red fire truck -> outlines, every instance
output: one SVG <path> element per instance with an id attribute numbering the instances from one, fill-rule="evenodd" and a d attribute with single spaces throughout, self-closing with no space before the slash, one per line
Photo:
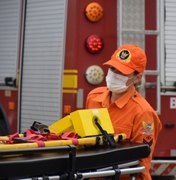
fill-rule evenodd
<path id="1" fill-rule="evenodd" d="M 12 134 L 17 131 L 22 132 L 31 125 L 35 120 L 49 125 L 74 110 L 84 108 L 85 101 L 87 93 L 92 89 L 96 87 L 105 85 L 104 78 L 106 74 L 106 68 L 101 66 L 104 61 L 108 60 L 118 45 L 126 43 L 134 43 L 139 45 L 146 50 L 148 61 L 147 68 L 144 74 L 141 91 L 148 101 L 158 113 L 163 125 L 163 129 L 160 135 L 152 163 L 151 172 L 154 176 L 176 176 L 176 143 L 174 139 L 176 132 L 176 122 L 175 118 L 176 112 L 176 63 L 175 59 L 176 51 L 176 23 L 175 19 L 176 13 L 176 0 L 111 0 L 107 1 L 103 0 L 37 0 L 0 0 L 0 101 L 7 115 Z"/>

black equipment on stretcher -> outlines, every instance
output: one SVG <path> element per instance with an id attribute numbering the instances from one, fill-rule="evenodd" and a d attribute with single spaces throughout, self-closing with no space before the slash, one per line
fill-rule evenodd
<path id="1" fill-rule="evenodd" d="M 115 176 L 118 180 L 119 175 L 128 174 L 135 174 L 142 171 L 146 168 L 139 165 L 125 168 L 125 164 L 128 164 L 136 162 L 140 159 L 148 156 L 150 152 L 150 147 L 146 144 L 136 144 L 125 142 L 120 142 L 116 144 L 116 147 L 112 148 L 109 146 L 102 146 L 83 148 L 77 148 L 73 145 L 66 146 L 52 147 L 35 148 L 27 149 L 5 150 L 0 150 L 0 179 L 22 179 L 26 178 L 39 179 L 69 179 L 67 180 L 82 179 L 96 177 Z"/>

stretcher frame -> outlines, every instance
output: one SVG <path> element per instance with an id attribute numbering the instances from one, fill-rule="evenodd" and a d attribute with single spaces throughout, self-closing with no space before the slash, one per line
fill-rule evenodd
<path id="1" fill-rule="evenodd" d="M 92 178 L 93 177 L 107 177 L 111 176 L 118 180 L 121 175 L 131 174 L 133 179 L 135 178 L 135 174 L 142 172 L 146 168 L 143 166 L 139 166 L 138 161 L 139 159 L 144 158 L 148 156 L 150 152 L 150 148 L 145 144 L 135 144 L 124 142 L 116 143 L 116 147 L 113 148 L 108 146 L 106 147 L 102 146 L 96 147 L 90 147 L 86 149 L 80 149 L 73 145 L 54 147 L 48 147 L 27 149 L 5 150 L 0 150 L 0 178 L 7 178 L 28 179 L 32 177 L 39 179 L 60 179 L 58 180 L 66 179 L 68 180 Z M 103 157 L 106 156 L 106 162 L 107 163 L 103 164 L 104 160 Z M 129 158 L 126 154 L 130 154 Z M 116 161 L 115 159 L 114 157 L 118 157 Z M 133 162 L 137 162 L 135 166 Z M 89 164 L 85 164 L 86 161 Z M 35 167 L 41 167 L 38 169 Z M 55 164 L 55 166 L 52 165 Z"/>

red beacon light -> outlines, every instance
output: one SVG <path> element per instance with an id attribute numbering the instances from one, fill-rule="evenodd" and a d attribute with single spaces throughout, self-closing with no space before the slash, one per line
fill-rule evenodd
<path id="1" fill-rule="evenodd" d="M 86 47 L 89 52 L 95 54 L 93 53 L 98 53 L 102 50 L 103 46 L 103 43 L 102 38 L 101 38 L 97 35 L 93 34 L 95 35 L 90 35 L 86 40 Z"/>

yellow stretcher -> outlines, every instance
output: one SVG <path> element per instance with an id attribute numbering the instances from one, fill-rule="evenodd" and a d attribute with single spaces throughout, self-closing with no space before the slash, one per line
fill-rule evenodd
<path id="1" fill-rule="evenodd" d="M 70 132 L 74 132 L 78 134 L 79 138 L 74 141 L 72 140 L 55 140 L 45 141 L 38 143 L 39 142 L 26 143 L 4 144 L 0 144 L 0 150 L 16 149 L 27 148 L 36 148 L 41 146 L 44 147 L 51 147 L 58 146 L 73 145 L 73 144 L 79 147 L 86 146 L 88 146 L 103 145 L 108 143 L 111 146 L 115 146 L 115 142 L 116 144 L 120 139 L 121 141 L 126 139 L 126 135 L 122 133 L 114 135 L 114 131 L 112 125 L 108 112 L 106 108 L 101 108 L 99 109 L 94 109 L 78 110 L 74 112 L 70 113 L 70 115 L 63 118 L 50 125 L 48 128 L 51 133 L 61 134 L 69 131 Z M 9 140 L 9 136 L 1 136 L 0 141 L 4 142 Z M 20 135 L 21 141 L 25 135 L 21 134 L 20 133 L 19 137 Z"/>
<path id="2" fill-rule="evenodd" d="M 10 136 L 0 136 L 0 178 L 14 178 L 16 179 L 34 177 L 40 177 L 44 179 L 49 179 L 49 177 L 62 180 L 64 178 L 69 180 L 80 179 L 95 177 L 110 176 L 115 176 L 117 177 L 124 174 L 135 174 L 142 171 L 146 168 L 139 166 L 138 161 L 139 159 L 147 157 L 151 151 L 147 144 L 133 144 L 126 141 L 126 135 L 123 133 L 115 135 L 107 109 L 103 108 L 101 109 L 78 110 L 52 124 L 48 128 L 50 133 L 61 134 L 69 131 L 78 134 L 78 138 L 63 140 L 52 140 L 32 142 L 27 141 L 24 143 L 25 138 L 24 134 L 20 134 L 16 140 L 21 140 L 22 143 L 8 144 L 4 144 L 3 142 L 9 141 Z M 119 165 L 124 167 L 123 163 L 128 164 L 132 161 L 137 161 L 136 166 L 132 165 L 131 169 L 119 169 Z M 38 127 L 36 128 L 43 132 L 44 128 Z"/>
<path id="3" fill-rule="evenodd" d="M 78 138 L 76 143 L 75 145 L 79 147 L 79 148 L 85 146 L 106 145 L 105 144 L 109 143 L 105 140 L 103 136 L 98 136 L 96 137 L 92 137 Z M 17 149 L 34 148 L 38 148 L 41 146 L 38 143 L 34 142 L 32 143 L 26 143 L 8 144 L 0 144 L 0 150 L 13 150 Z M 43 141 L 42 146 L 43 147 L 54 147 L 61 146 L 74 145 L 74 142 L 71 140 L 51 140 L 49 141 Z M 118 135 L 114 135 L 113 137 L 116 143 L 120 141 L 125 140 L 126 136 L 125 134 L 116 134 Z M 0 139 L 4 139 L 8 140 L 8 137 L 2 138 L 4 137 L 0 137 Z"/>

